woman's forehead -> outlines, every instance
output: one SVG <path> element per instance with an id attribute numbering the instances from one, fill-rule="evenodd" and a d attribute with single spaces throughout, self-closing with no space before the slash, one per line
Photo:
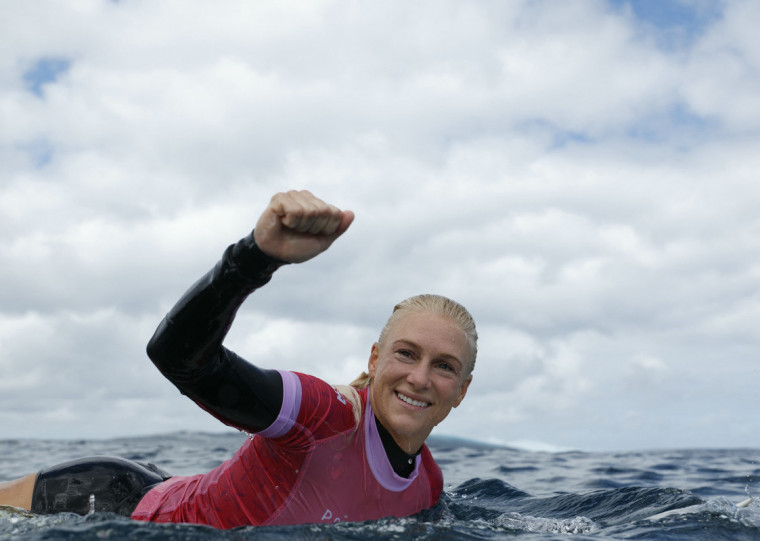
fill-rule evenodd
<path id="1" fill-rule="evenodd" d="M 420 346 L 433 347 L 440 349 L 454 349 L 456 353 L 448 352 L 463 361 L 467 358 L 468 344 L 464 331 L 452 320 L 448 317 L 428 312 L 414 312 L 403 315 L 394 321 L 389 329 L 388 338 L 391 343 L 401 340 L 410 341 Z"/>

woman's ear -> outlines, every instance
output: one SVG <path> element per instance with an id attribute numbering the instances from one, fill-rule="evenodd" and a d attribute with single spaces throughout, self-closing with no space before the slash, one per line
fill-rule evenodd
<path id="1" fill-rule="evenodd" d="M 370 356 L 368 362 L 368 373 L 371 378 L 374 378 L 379 358 L 379 346 L 376 341 L 372 346 Z"/>

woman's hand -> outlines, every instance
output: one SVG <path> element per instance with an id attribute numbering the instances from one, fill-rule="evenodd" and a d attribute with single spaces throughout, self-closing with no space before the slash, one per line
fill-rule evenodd
<path id="1" fill-rule="evenodd" d="M 254 228 L 254 238 L 259 248 L 269 256 L 291 263 L 299 263 L 310 259 L 328 249 L 333 242 L 348 229 L 354 218 L 354 213 L 350 211 L 343 211 L 323 201 L 307 191 L 303 190 L 275 194 Z"/>

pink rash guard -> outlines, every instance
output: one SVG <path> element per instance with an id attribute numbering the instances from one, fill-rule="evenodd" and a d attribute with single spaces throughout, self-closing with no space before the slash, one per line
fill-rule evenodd
<path id="1" fill-rule="evenodd" d="M 426 446 L 416 458 L 415 468 L 407 480 L 394 472 L 383 447 L 368 397 L 369 389 L 360 390 L 362 413 L 360 425 L 355 427 L 352 405 L 330 385 L 312 376 L 290 372 L 280 372 L 283 380 L 283 402 L 279 415 L 273 424 L 247 441 L 232 458 L 206 474 L 171 478 L 148 492 L 132 514 L 132 519 L 160 522 L 183 522 L 205 524 L 220 528 L 231 528 L 249 525 L 276 525 L 369 520 L 392 516 L 409 516 L 438 503 L 442 488 L 442 474 Z"/>

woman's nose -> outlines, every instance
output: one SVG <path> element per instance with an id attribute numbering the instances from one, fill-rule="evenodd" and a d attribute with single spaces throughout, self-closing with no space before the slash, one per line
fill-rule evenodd
<path id="1" fill-rule="evenodd" d="M 421 361 L 414 364 L 414 365 L 407 376 L 407 380 L 416 388 L 425 388 L 429 387 L 431 381 L 430 378 L 430 373 L 428 363 Z"/>

